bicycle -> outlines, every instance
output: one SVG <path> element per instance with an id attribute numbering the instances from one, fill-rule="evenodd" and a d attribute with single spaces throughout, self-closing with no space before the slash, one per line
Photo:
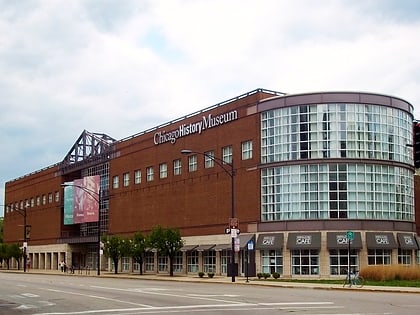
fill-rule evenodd
<path id="1" fill-rule="evenodd" d="M 354 287 L 359 288 L 363 287 L 364 283 L 364 281 L 363 277 L 360 276 L 358 271 L 354 272 L 356 273 L 347 273 L 343 286 L 344 288 L 347 284 L 349 287 L 356 286 Z"/>

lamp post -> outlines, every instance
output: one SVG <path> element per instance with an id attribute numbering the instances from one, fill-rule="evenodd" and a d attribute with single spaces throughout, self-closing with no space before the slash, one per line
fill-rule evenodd
<path id="1" fill-rule="evenodd" d="M 98 218 L 97 225 L 98 223 L 97 238 L 97 274 L 99 277 L 100 273 L 100 265 L 101 245 L 101 233 L 100 218 L 101 220 L 100 211 L 100 203 L 101 195 L 99 190 L 99 194 L 95 191 L 79 185 L 69 183 L 65 183 L 60 185 L 63 187 L 75 187 L 84 191 L 90 195 L 98 204 Z"/>
<path id="2" fill-rule="evenodd" d="M 234 168 L 233 157 L 231 163 L 228 163 L 219 158 L 212 155 L 207 154 L 203 152 L 195 152 L 191 150 L 185 149 L 180 152 L 187 155 L 194 154 L 199 154 L 204 156 L 212 160 L 223 169 L 226 174 L 231 178 L 231 218 L 234 219 L 235 217 L 235 205 L 234 184 L 235 170 Z M 231 272 L 232 282 L 235 282 L 235 237 L 232 231 L 234 229 L 230 228 L 231 238 Z"/>
<path id="3" fill-rule="evenodd" d="M 23 216 L 24 223 L 23 224 L 23 269 L 25 273 L 26 271 L 27 249 L 27 208 L 30 206 L 28 201 L 23 208 L 12 206 L 12 209 L 22 216 Z"/>

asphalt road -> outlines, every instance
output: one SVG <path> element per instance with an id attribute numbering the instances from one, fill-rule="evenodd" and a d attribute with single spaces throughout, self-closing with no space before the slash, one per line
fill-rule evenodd
<path id="1" fill-rule="evenodd" d="M 310 314 L 361 315 L 416 314 L 420 308 L 420 294 L 342 290 L 330 290 L 299 288 L 270 287 L 250 284 L 228 283 L 202 283 L 132 279 L 87 277 L 78 277 L 54 275 L 11 273 L 0 273 L 0 313 L 9 315 L 18 314 L 58 315 L 83 314 L 115 315 L 126 314 L 263 314 Z"/>

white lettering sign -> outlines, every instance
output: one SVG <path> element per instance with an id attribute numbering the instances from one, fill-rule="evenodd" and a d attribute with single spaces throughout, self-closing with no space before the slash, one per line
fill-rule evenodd
<path id="1" fill-rule="evenodd" d="M 389 245 L 390 243 L 388 237 L 388 235 L 375 235 L 375 238 L 376 244 L 381 245 Z"/>
<path id="2" fill-rule="evenodd" d="M 346 235 L 342 234 L 340 235 L 336 235 L 336 240 L 337 244 L 344 245 L 342 244 L 347 244 L 349 243 Z"/>
<path id="3" fill-rule="evenodd" d="M 168 142 L 174 144 L 180 138 L 193 134 L 201 134 L 204 130 L 212 128 L 238 119 L 238 113 L 236 109 L 232 111 L 228 112 L 215 116 L 211 114 L 202 117 L 202 120 L 194 123 L 184 124 L 180 125 L 177 129 L 167 132 L 163 130 L 155 133 L 153 140 L 155 145 L 162 144 Z"/>
<path id="4" fill-rule="evenodd" d="M 262 245 L 266 246 L 270 246 L 274 245 L 275 237 L 273 236 L 264 236 L 264 237 L 262 241 Z"/>
<path id="5" fill-rule="evenodd" d="M 414 244 L 413 238 L 410 236 L 404 236 L 404 243 L 407 245 L 413 246 Z"/>
<path id="6" fill-rule="evenodd" d="M 300 235 L 296 236 L 296 244 L 299 245 L 310 245 L 312 242 L 312 236 L 310 235 Z"/>

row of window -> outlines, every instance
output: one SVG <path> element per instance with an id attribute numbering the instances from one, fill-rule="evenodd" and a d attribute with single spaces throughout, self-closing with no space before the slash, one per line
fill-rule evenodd
<path id="1" fill-rule="evenodd" d="M 291 271 L 293 275 L 319 275 L 320 271 L 320 257 L 319 250 L 313 249 L 314 250 L 291 250 Z M 186 264 L 188 273 L 196 273 L 200 271 L 206 272 L 216 272 L 216 267 L 217 261 L 216 257 L 217 253 L 215 250 L 208 250 L 203 252 L 202 257 L 202 265 L 199 264 L 199 251 L 191 251 L 186 253 Z M 271 274 L 275 272 L 283 274 L 283 254 L 282 250 L 261 250 L 261 272 Z M 331 275 L 347 275 L 349 264 L 349 257 L 347 249 L 333 249 L 329 251 L 329 267 Z M 391 265 L 392 250 L 382 249 L 369 249 L 367 258 L 368 260 L 368 265 Z M 413 261 L 413 251 L 405 249 L 398 249 L 398 264 L 410 265 Z M 226 274 L 230 258 L 230 250 L 224 250 L 220 252 L 220 270 L 221 274 Z M 359 270 L 359 252 L 353 248 L 350 252 L 350 267 L 352 271 Z M 155 264 L 155 254 L 152 252 L 148 252 L 145 257 L 145 271 L 154 272 Z M 164 272 L 168 271 L 168 261 L 166 256 L 157 256 L 158 272 Z M 180 251 L 174 259 L 174 272 L 183 272 L 183 255 Z M 130 270 L 130 261 L 128 257 L 123 260 L 123 270 L 126 271 Z M 138 269 L 137 263 L 135 268 Z"/>
<path id="2" fill-rule="evenodd" d="M 212 168 L 220 160 L 215 155 L 215 151 L 207 151 L 200 154 L 193 153 L 188 156 L 188 172 L 193 172 L 198 170 L 198 155 L 203 155 L 205 168 Z M 242 160 L 252 159 L 253 155 L 253 142 L 249 140 L 241 143 L 241 156 Z M 221 156 L 220 162 L 227 163 L 231 163 L 233 158 L 233 147 L 230 145 L 222 148 Z M 172 163 L 172 174 L 175 176 L 181 175 L 182 171 L 182 159 L 175 159 Z M 169 170 L 168 169 L 168 163 L 164 162 L 164 163 L 159 164 L 159 179 L 164 179 L 168 177 Z M 152 165 L 145 168 L 146 174 L 145 182 L 152 182 L 155 178 L 155 169 Z M 142 182 L 142 169 L 138 169 L 134 171 L 134 184 L 136 185 Z M 130 184 L 130 171 L 122 174 L 122 186 L 127 188 Z M 116 189 L 120 187 L 120 178 L 118 174 L 112 178 L 112 188 Z"/>
<path id="3" fill-rule="evenodd" d="M 47 204 L 56 203 L 60 201 L 60 193 L 59 191 L 55 191 L 54 193 L 51 192 L 47 194 L 38 195 L 38 196 L 12 203 L 6 205 L 6 214 L 15 210 L 20 211 L 18 210 L 22 211 L 28 208 L 32 208 L 36 206 L 46 205 Z"/>

